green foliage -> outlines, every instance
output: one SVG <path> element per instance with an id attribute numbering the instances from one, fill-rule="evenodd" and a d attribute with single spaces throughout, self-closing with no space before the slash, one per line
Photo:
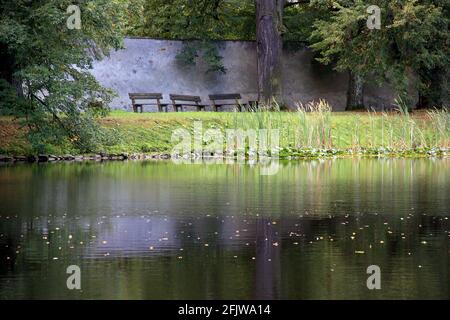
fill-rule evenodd
<path id="1" fill-rule="evenodd" d="M 374 74 L 383 76 L 386 62 L 386 53 L 383 46 L 384 39 L 380 36 L 379 30 L 370 30 L 366 27 L 366 23 L 368 16 L 366 9 L 369 5 L 367 1 L 358 0 L 354 1 L 335 1 L 331 2 L 328 8 L 328 15 L 315 21 L 314 25 L 314 29 L 311 35 L 312 48 L 317 51 L 322 55 L 318 60 L 324 64 L 335 63 L 337 70 L 342 71 L 350 70 L 356 74 L 364 76 L 370 74 Z M 377 4 L 375 0 L 369 4 Z"/>
<path id="2" fill-rule="evenodd" d="M 221 43 L 216 43 L 209 41 L 191 41 L 185 43 L 181 51 L 177 55 L 177 60 L 185 65 L 195 65 L 199 56 L 202 56 L 208 66 L 207 72 L 217 72 L 226 73 L 226 69 L 222 62 L 222 57 L 219 53 L 218 47 Z"/>
<path id="3" fill-rule="evenodd" d="M 67 0 L 44 0 L 40 1 L 8 0 L 0 3 L 0 54 L 12 62 L 4 73 L 9 85 L 3 80 L 1 86 L 1 107 L 5 113 L 18 117 L 23 124 L 27 126 L 29 139 L 36 152 L 44 151 L 47 145 L 67 144 L 75 147 L 82 153 L 95 148 L 101 129 L 94 120 L 98 116 L 105 115 L 113 92 L 102 87 L 89 72 L 93 60 L 108 54 L 110 49 L 121 47 L 121 28 L 123 20 L 120 1 L 103 0 L 80 2 L 82 30 L 68 30 L 66 8 L 74 2 Z"/>
<path id="4" fill-rule="evenodd" d="M 417 87 L 422 94 L 434 95 L 433 102 L 440 101 L 446 87 L 441 80 L 449 73 L 450 54 L 448 44 L 450 36 L 448 26 L 449 20 L 448 5 L 443 1 L 415 0 L 368 1 L 358 0 L 351 1 L 347 0 L 337 1 L 315 0 L 316 5 L 328 6 L 329 15 L 317 20 L 314 25 L 314 29 L 311 34 L 312 48 L 321 54 L 319 60 L 323 63 L 336 63 L 336 69 L 341 71 L 350 70 L 354 73 L 363 76 L 371 76 L 380 82 L 388 79 L 394 83 L 403 100 L 408 99 L 408 76 L 412 71 L 417 77 Z M 366 10 L 369 5 L 378 5 L 381 9 L 381 30 L 371 30 L 365 26 L 368 16 Z"/>
<path id="5" fill-rule="evenodd" d="M 122 22 L 123 31 L 124 35 L 131 36 L 145 36 L 145 30 L 144 26 L 146 22 L 146 17 L 144 14 L 144 7 L 147 1 L 145 0 L 117 0 L 121 7 L 123 17 Z"/>
<path id="6" fill-rule="evenodd" d="M 286 7 L 283 18 L 283 22 L 285 27 L 285 31 L 283 34 L 284 41 L 292 41 L 305 43 L 309 43 L 311 34 L 314 29 L 314 22 L 319 19 L 324 19 L 330 15 L 330 12 L 326 6 L 314 5 L 314 1 L 304 1 L 297 5 Z"/>
<path id="7" fill-rule="evenodd" d="M 10 113 L 9 110 L 11 106 L 15 106 L 16 109 L 23 109 L 23 106 L 20 106 L 20 102 L 24 102 L 23 100 L 21 101 L 17 99 L 17 94 L 13 87 L 4 79 L 0 79 L 0 115 L 11 115 L 11 111 Z"/>
<path id="8" fill-rule="evenodd" d="M 184 40 L 199 40 L 192 42 L 186 42 L 177 57 L 179 61 L 187 65 L 195 65 L 198 58 L 202 58 L 209 66 L 208 72 L 227 72 L 222 63 L 222 58 L 219 54 L 218 45 L 214 40 L 233 40 L 254 39 L 255 33 L 255 17 L 253 1 L 249 0 L 195 0 L 131 0 L 131 2 L 138 2 L 142 4 L 142 13 L 143 19 L 138 21 L 132 34 L 157 38 Z"/>
<path id="9" fill-rule="evenodd" d="M 140 27 L 143 33 L 139 35 L 159 38 L 185 40 L 197 39 L 200 40 L 234 40 L 253 39 L 255 34 L 255 21 L 254 5 L 252 0 L 143 0 L 131 0 L 144 2 L 143 8 L 144 24 Z"/>

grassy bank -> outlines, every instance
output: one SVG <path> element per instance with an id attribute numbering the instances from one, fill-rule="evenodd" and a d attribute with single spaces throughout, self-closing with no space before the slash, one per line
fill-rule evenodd
<path id="1" fill-rule="evenodd" d="M 350 112 L 332 113 L 326 105 L 315 105 L 292 112 L 263 112 L 225 113 L 195 112 L 173 113 L 148 113 L 140 114 L 118 111 L 111 112 L 109 116 L 99 120 L 107 132 L 106 137 L 93 153 L 105 153 L 110 154 L 127 153 L 161 154 L 170 152 L 175 144 L 171 140 L 173 131 L 182 127 L 192 132 L 194 121 L 201 121 L 204 130 L 212 128 L 223 130 L 230 129 L 261 129 L 280 129 L 281 156 L 313 156 L 317 153 L 328 154 L 346 154 L 358 152 L 370 153 L 425 154 L 441 153 L 450 147 L 450 111 L 440 111 L 417 112 L 412 114 L 399 112 L 386 113 L 364 112 Z M 26 131 L 18 126 L 11 118 L 3 117 L 0 121 L 0 154 L 13 155 L 21 155 L 34 154 L 26 138 Z M 77 151 L 65 146 L 48 146 L 49 153 L 60 155 L 77 153 Z"/>

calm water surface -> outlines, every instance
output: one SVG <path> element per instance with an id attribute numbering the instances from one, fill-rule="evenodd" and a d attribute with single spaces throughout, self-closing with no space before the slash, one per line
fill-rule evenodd
<path id="1" fill-rule="evenodd" d="M 450 159 L 389 159 L 342 159 L 338 160 L 294 162 L 283 164 L 276 176 L 260 176 L 260 167 L 245 165 L 176 165 L 170 162 L 104 163 L 68 163 L 64 164 L 0 166 L 0 299 L 318 299 L 411 299 L 450 299 Z M 74 264 L 80 266 L 82 274 L 82 291 L 69 291 L 66 286 L 66 267 Z M 382 290 L 368 291 L 366 268 L 371 265 L 379 265 L 382 271 Z"/>

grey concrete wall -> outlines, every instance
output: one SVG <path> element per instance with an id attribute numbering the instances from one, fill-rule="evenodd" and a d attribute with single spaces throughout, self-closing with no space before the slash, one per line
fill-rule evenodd
<path id="1" fill-rule="evenodd" d="M 112 53 L 110 57 L 94 63 L 93 74 L 101 84 L 116 91 L 118 96 L 110 106 L 115 109 L 131 110 L 131 102 L 128 96 L 129 92 L 161 92 L 164 96 L 164 101 L 168 102 L 168 94 L 181 94 L 198 95 L 202 97 L 203 102 L 209 103 L 208 94 L 221 93 L 242 93 L 244 102 L 256 99 L 257 95 L 256 51 L 255 42 L 240 42 L 234 41 L 220 42 L 219 45 L 224 65 L 227 69 L 227 74 L 211 73 L 206 73 L 207 65 L 200 59 L 196 66 L 189 66 L 181 65 L 175 58 L 182 46 L 182 41 L 155 40 L 151 39 L 134 39 L 126 38 L 125 43 L 125 49 Z M 347 85 L 347 76 L 334 71 L 329 67 L 321 65 L 314 61 L 312 53 L 308 48 L 297 50 L 285 50 L 283 61 L 283 98 L 285 103 L 294 109 L 296 102 L 306 103 L 313 100 L 326 99 L 336 111 L 343 110 L 345 106 Z M 367 105 L 379 108 L 391 105 L 394 99 L 394 93 L 387 87 L 367 87 L 365 96 Z M 156 109 L 147 108 L 148 112 Z"/>

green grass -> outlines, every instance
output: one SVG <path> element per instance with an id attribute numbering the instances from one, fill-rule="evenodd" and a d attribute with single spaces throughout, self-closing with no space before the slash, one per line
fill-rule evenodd
<path id="1" fill-rule="evenodd" d="M 276 112 L 260 111 L 237 113 L 188 112 L 178 113 L 148 113 L 138 114 L 120 111 L 114 111 L 100 122 L 108 132 L 109 139 L 92 152 L 119 153 L 138 153 L 153 154 L 170 153 L 174 145 L 171 141 L 173 131 L 182 127 L 192 132 L 194 121 L 202 121 L 204 130 L 211 128 L 224 130 L 229 129 L 256 129 L 280 129 L 280 139 L 281 155 L 307 156 L 313 152 L 329 152 L 333 154 L 361 152 L 372 153 L 433 153 L 433 149 L 446 149 L 450 147 L 450 111 L 433 111 L 410 114 L 406 112 L 381 113 L 367 112 L 346 112 L 332 113 L 325 101 L 299 108 L 297 112 Z M 0 118 L 0 125 L 5 128 L 0 132 L 0 154 L 28 154 L 32 153 L 22 131 L 16 128 L 11 136 L 6 128 L 13 128 L 10 118 Z M 62 154 L 73 153 L 73 151 L 60 146 L 54 146 L 55 152 Z"/>

